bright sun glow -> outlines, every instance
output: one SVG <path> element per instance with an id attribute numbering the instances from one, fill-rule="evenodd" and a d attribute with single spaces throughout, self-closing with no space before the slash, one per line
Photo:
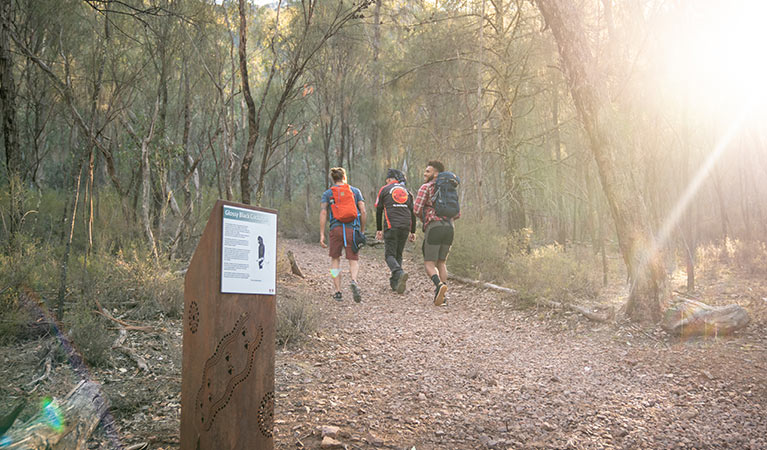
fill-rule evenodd
<path id="1" fill-rule="evenodd" d="M 767 15 L 767 1 L 761 0 L 705 0 L 689 2 L 692 6 L 681 15 L 675 27 L 674 40 L 666 46 L 670 75 L 687 88 L 691 99 L 700 100 L 718 107 L 739 109 L 756 97 L 762 98 L 767 92 L 767 60 L 764 47 L 767 42 L 767 27 L 764 22 Z"/>
<path id="2" fill-rule="evenodd" d="M 664 246 L 687 208 L 716 164 L 723 157 L 737 135 L 750 123 L 759 123 L 760 114 L 764 114 L 767 101 L 767 62 L 764 47 L 767 42 L 767 27 L 764 23 L 767 13 L 767 1 L 757 0 L 702 0 L 688 2 L 690 8 L 678 14 L 664 37 L 665 70 L 670 86 L 684 92 L 676 92 L 685 103 L 690 113 L 710 117 L 701 123 L 716 124 L 715 130 L 693 129 L 694 134 L 712 133 L 717 136 L 703 163 L 692 176 L 685 190 L 665 219 L 658 233 L 656 245 Z M 648 255 L 655 254 L 656 247 Z"/>

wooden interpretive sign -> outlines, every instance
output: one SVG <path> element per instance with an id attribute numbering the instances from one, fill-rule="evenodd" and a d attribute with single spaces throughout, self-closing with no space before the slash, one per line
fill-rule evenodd
<path id="1" fill-rule="evenodd" d="M 275 211 L 218 200 L 215 205 L 191 261 L 185 278 L 181 414 L 181 450 L 209 449 L 273 449 L 274 377 L 276 302 L 275 296 L 276 282 L 277 215 Z"/>

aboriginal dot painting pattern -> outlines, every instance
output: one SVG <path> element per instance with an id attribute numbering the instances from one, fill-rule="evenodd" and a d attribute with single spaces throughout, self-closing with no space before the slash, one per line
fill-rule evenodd
<path id="1" fill-rule="evenodd" d="M 267 392 L 261 402 L 258 417 L 258 423 L 261 433 L 270 439 L 273 435 L 274 403 L 275 398 L 274 392 Z"/>
<path id="2" fill-rule="evenodd" d="M 200 322 L 199 307 L 196 301 L 191 301 L 188 312 L 188 322 L 190 331 L 193 335 L 197 332 Z"/>
<path id="3" fill-rule="evenodd" d="M 214 353 L 206 362 L 203 369 L 202 382 L 196 400 L 196 415 L 197 425 L 206 430 L 210 430 L 218 413 L 228 405 L 232 397 L 235 388 L 248 378 L 252 372 L 257 350 L 261 344 L 264 332 L 262 326 L 251 326 L 248 313 L 243 313 L 229 332 L 222 337 L 215 349 Z"/>

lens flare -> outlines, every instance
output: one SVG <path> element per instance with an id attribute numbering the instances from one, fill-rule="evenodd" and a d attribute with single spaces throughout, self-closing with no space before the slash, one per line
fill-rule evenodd
<path id="1" fill-rule="evenodd" d="M 63 431 L 65 424 L 59 407 L 50 397 L 46 397 L 41 402 L 41 406 L 42 420 L 55 431 L 59 433 Z"/>
<path id="2" fill-rule="evenodd" d="M 679 222 L 681 217 L 701 187 L 703 183 L 727 149 L 749 116 L 756 106 L 756 99 L 753 100 L 733 119 L 729 126 L 703 164 L 692 178 L 681 197 L 667 216 L 663 224 L 660 229 L 657 239 L 659 248 L 663 246 L 669 238 L 673 230 Z"/>

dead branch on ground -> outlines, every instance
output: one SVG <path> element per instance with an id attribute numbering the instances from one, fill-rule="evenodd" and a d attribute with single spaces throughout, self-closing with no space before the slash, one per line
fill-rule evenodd
<path id="1" fill-rule="evenodd" d="M 540 305 L 558 309 L 567 309 L 581 314 L 591 320 L 602 323 L 609 321 L 612 317 L 612 314 L 599 314 L 584 307 L 568 303 L 562 303 L 553 301 L 546 299 L 536 299 L 535 303 Z M 490 283 L 459 276 L 449 273 L 448 278 L 459 282 L 481 288 L 488 289 L 514 296 L 519 295 L 516 290 Z"/>
<path id="2" fill-rule="evenodd" d="M 96 304 L 97 308 L 96 312 L 101 315 L 119 324 L 123 328 L 127 330 L 136 331 L 150 332 L 155 331 L 153 327 L 147 326 L 139 326 L 131 324 L 114 317 L 106 311 L 98 301 L 99 300 L 93 299 Z"/>
<path id="3" fill-rule="evenodd" d="M 140 372 L 141 371 L 149 371 L 148 365 L 145 359 L 132 350 L 127 347 L 123 345 L 127 337 L 127 332 L 125 328 L 120 328 L 118 336 L 114 342 L 111 348 L 119 351 L 123 353 L 135 362 Z"/>

